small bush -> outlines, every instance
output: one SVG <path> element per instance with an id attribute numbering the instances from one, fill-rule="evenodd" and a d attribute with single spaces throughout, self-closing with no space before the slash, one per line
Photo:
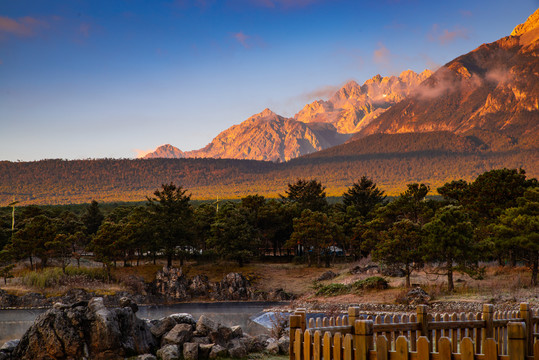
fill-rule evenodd
<path id="1" fill-rule="evenodd" d="M 323 296 L 332 296 L 346 294 L 350 292 L 350 288 L 348 285 L 337 283 L 331 283 L 333 284 L 323 285 L 318 288 L 316 292 L 316 295 Z"/>
<path id="2" fill-rule="evenodd" d="M 271 326 L 270 330 L 271 336 L 272 337 L 276 339 L 280 339 L 282 336 L 286 334 L 287 327 L 289 326 L 288 323 L 289 318 L 288 314 L 279 312 L 275 312 L 273 313 L 274 317 L 270 317 Z"/>
<path id="3" fill-rule="evenodd" d="M 374 277 L 369 277 L 365 279 L 354 282 L 351 286 L 354 290 L 362 290 L 375 289 L 380 290 L 387 289 L 389 286 L 387 280 L 381 277 L 377 276 L 372 276 Z"/>
<path id="4" fill-rule="evenodd" d="M 31 271 L 26 273 L 22 278 L 22 283 L 27 286 L 42 289 L 48 288 L 56 286 L 59 282 L 62 276 L 64 276 L 63 272 L 61 268 L 48 268 L 38 271 Z"/>
<path id="5" fill-rule="evenodd" d="M 42 289 L 50 288 L 69 284 L 83 282 L 83 280 L 104 281 L 107 279 L 107 274 L 105 269 L 99 268 L 80 268 L 68 266 L 65 273 L 58 267 L 45 268 L 45 269 L 37 271 L 32 271 L 25 273 L 22 277 L 22 283 L 27 286 Z"/>

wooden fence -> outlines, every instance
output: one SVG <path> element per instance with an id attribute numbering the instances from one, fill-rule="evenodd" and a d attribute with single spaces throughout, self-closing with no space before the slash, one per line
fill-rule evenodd
<path id="1" fill-rule="evenodd" d="M 456 360 L 539 360 L 539 312 L 531 310 L 528 303 L 521 303 L 519 311 L 493 312 L 493 305 L 487 304 L 483 305 L 483 311 L 478 313 L 442 314 L 429 314 L 425 305 L 418 306 L 416 314 L 396 315 L 361 315 L 358 307 L 350 307 L 347 315 L 329 318 L 310 319 L 307 324 L 305 309 L 298 309 L 290 318 L 290 360 Z"/>

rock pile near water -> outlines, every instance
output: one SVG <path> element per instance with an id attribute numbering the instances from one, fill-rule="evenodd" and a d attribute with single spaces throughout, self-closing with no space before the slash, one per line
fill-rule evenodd
<path id="1" fill-rule="evenodd" d="M 0 350 L 0 360 L 15 359 L 34 359 L 38 360 L 53 359 L 124 359 L 130 357 L 149 360 L 159 358 L 163 360 L 183 359 L 190 360 L 215 359 L 221 357 L 242 358 L 253 352 L 266 351 L 275 354 L 288 352 L 288 337 L 273 339 L 266 335 L 261 335 L 254 337 L 243 333 L 241 326 L 226 327 L 203 315 L 197 322 L 190 314 L 175 314 L 156 320 L 146 320 L 138 318 L 135 314 L 139 307 L 130 299 L 122 299 L 120 308 L 106 308 L 102 298 L 93 298 L 88 302 L 84 301 L 68 305 L 57 303 L 54 307 L 38 317 L 19 342 L 13 341 L 6 343 Z"/>
<path id="2" fill-rule="evenodd" d="M 247 278 L 240 273 L 229 273 L 219 282 L 210 282 L 207 276 L 200 275 L 190 278 L 182 272 L 182 269 L 165 267 L 156 274 L 156 278 L 154 284 L 156 294 L 164 297 L 169 300 L 178 301 L 188 301 L 197 298 L 203 298 L 218 301 L 224 301 L 255 300 L 263 301 L 272 300 L 289 300 L 293 297 L 280 289 L 270 292 L 257 291 L 251 284 Z"/>

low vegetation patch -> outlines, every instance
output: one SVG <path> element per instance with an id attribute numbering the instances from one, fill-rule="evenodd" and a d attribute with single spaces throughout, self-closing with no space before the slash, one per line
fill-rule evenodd
<path id="1" fill-rule="evenodd" d="M 332 284 L 322 285 L 317 283 L 315 284 L 316 296 L 334 296 L 352 293 L 364 290 L 376 289 L 378 290 L 387 289 L 389 285 L 386 279 L 378 276 L 374 276 L 361 280 L 359 280 L 351 284 L 331 283 Z"/>
<path id="2" fill-rule="evenodd" d="M 24 274 L 21 279 L 23 285 L 39 289 L 43 289 L 55 287 L 71 283 L 73 279 L 79 280 L 102 281 L 106 281 L 108 277 L 106 270 L 102 268 L 86 268 L 82 267 L 80 268 L 67 266 L 64 273 L 61 268 L 55 267 L 48 268 L 38 271 L 30 271 Z"/>

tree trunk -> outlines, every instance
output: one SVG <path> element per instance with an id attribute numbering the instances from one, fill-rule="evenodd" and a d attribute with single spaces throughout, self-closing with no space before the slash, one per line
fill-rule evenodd
<path id="1" fill-rule="evenodd" d="M 407 263 L 405 267 L 406 277 L 406 288 L 410 288 L 411 287 L 410 276 L 411 272 L 409 263 L 408 265 Z"/>
<path id="2" fill-rule="evenodd" d="M 539 268 L 539 255 L 537 252 L 536 255 L 532 263 L 532 269 L 531 284 L 532 286 L 536 286 L 538 282 L 537 283 Z"/>
<path id="3" fill-rule="evenodd" d="M 33 259 L 31 255 L 29 257 L 30 262 L 31 270 L 35 270 L 33 268 Z"/>
<path id="4" fill-rule="evenodd" d="M 447 262 L 447 267 L 448 285 L 448 290 L 449 292 L 453 292 L 454 291 L 453 272 L 453 263 L 452 259 L 448 259 Z"/>
<path id="5" fill-rule="evenodd" d="M 169 253 L 167 255 L 167 267 L 170 268 L 172 267 L 172 255 L 173 254 Z"/>

